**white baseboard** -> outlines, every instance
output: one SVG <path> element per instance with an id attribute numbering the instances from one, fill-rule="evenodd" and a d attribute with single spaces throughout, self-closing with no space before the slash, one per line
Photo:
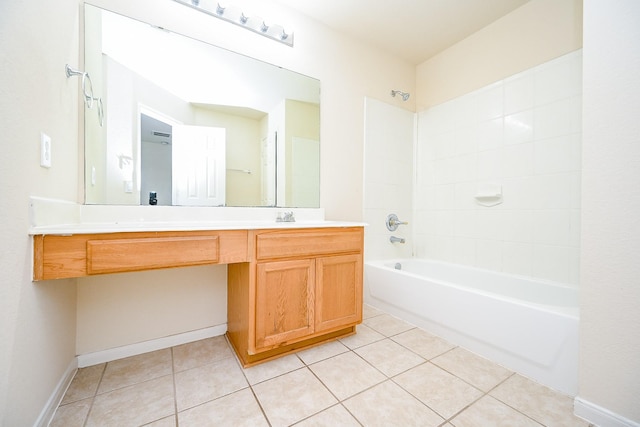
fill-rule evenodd
<path id="1" fill-rule="evenodd" d="M 574 398 L 574 414 L 580 417 L 599 427 L 640 427 L 640 423 L 633 421 L 614 413 L 609 410 L 594 404 L 578 397 Z"/>
<path id="2" fill-rule="evenodd" d="M 78 367 L 77 362 L 77 358 L 73 358 L 55 388 L 35 423 L 34 426 L 41 427 L 46 427 L 49 425 L 53 418 L 57 409 L 74 377 Z"/>
<path id="3" fill-rule="evenodd" d="M 147 341 L 100 351 L 79 355 L 77 357 L 78 367 L 85 367 L 145 353 L 187 343 L 226 334 L 227 324 L 222 324 L 211 327 Z"/>

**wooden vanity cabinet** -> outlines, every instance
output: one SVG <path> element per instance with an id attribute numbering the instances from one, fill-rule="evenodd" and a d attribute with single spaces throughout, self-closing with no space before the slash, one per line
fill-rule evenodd
<path id="1" fill-rule="evenodd" d="M 341 228 L 282 230 L 262 230 L 251 232 L 249 240 L 255 251 L 255 262 L 239 265 L 229 266 L 228 315 L 228 337 L 245 367 L 268 359 L 331 339 L 355 333 L 355 325 L 362 321 L 363 245 L 363 227 Z"/>
<path id="2" fill-rule="evenodd" d="M 283 229 L 128 232 L 58 235 L 34 235 L 34 280 L 44 280 L 211 264 L 228 264 L 227 335 L 244 366 L 249 366 L 296 350 L 355 333 L 355 326 L 362 321 L 363 251 L 364 230 L 362 226 L 348 227 L 300 228 Z"/>
<path id="3" fill-rule="evenodd" d="M 158 269 L 213 264 L 223 264 L 248 261 L 247 230 L 236 230 L 206 231 L 127 232 L 60 235 L 34 235 L 34 281 L 67 278 L 82 277 L 90 275 L 141 271 Z"/>

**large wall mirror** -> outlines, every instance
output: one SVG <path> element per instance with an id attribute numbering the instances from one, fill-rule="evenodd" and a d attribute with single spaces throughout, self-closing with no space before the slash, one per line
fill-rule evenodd
<path id="1" fill-rule="evenodd" d="M 94 96 L 101 98 L 104 111 L 102 126 L 94 110 L 85 110 L 85 204 L 147 205 L 319 207 L 320 82 L 315 79 L 120 15 L 85 4 L 85 70 L 91 77 Z"/>

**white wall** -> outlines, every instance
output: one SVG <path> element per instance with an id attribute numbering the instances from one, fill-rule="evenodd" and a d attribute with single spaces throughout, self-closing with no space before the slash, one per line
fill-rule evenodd
<path id="1" fill-rule="evenodd" d="M 0 162 L 0 426 L 26 426 L 33 425 L 60 379 L 73 365 L 75 352 L 76 308 L 76 285 L 74 279 L 54 282 L 32 283 L 32 246 L 28 234 L 29 223 L 28 212 L 29 195 L 37 195 L 72 200 L 77 198 L 79 179 L 78 130 L 79 80 L 65 77 L 65 63 L 78 67 L 79 20 L 77 0 L 63 0 L 55 2 L 42 1 L 24 2 L 0 2 L 0 121 L 2 154 Z M 52 139 L 52 166 L 49 170 L 39 166 L 40 131 L 46 132 Z"/>
<path id="2" fill-rule="evenodd" d="M 640 303 L 640 228 L 638 222 L 640 211 L 640 74 L 640 3 L 635 0 L 584 0 L 584 81 L 582 218 L 581 317 L 579 395 L 581 413 L 591 415 L 603 408 L 640 425 L 640 311 L 638 307 Z M 597 423 L 603 426 L 620 425 L 605 417 Z"/>
<path id="3" fill-rule="evenodd" d="M 577 286 L 579 267 L 581 99 L 581 51 L 577 51 L 519 73 L 475 91 L 431 108 L 419 114 L 418 127 L 415 221 L 416 256 L 560 282 Z M 494 187 L 502 189 L 502 202 L 494 206 L 483 206 L 474 199 L 476 195 L 491 192 Z"/>

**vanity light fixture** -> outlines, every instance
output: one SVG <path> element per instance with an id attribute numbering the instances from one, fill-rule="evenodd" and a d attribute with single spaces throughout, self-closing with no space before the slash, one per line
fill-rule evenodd
<path id="1" fill-rule="evenodd" d="M 257 16 L 251 17 L 246 15 L 242 12 L 231 7 L 223 7 L 217 2 L 215 6 L 200 5 L 200 0 L 173 0 L 177 2 L 190 7 L 207 14 L 234 24 L 242 27 L 289 46 L 293 47 L 294 38 L 292 32 L 287 33 L 283 27 L 279 25 L 267 25 L 263 19 Z"/>

